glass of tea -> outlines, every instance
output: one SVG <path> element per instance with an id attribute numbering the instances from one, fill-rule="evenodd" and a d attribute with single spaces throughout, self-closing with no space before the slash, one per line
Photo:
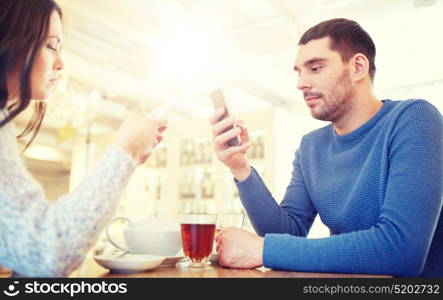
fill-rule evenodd
<path id="1" fill-rule="evenodd" d="M 239 229 L 243 229 L 244 225 L 244 221 L 245 215 L 242 213 L 234 213 L 224 212 L 226 213 L 221 213 L 217 215 L 216 235 L 220 233 L 221 231 L 222 230 L 228 227 L 234 227 Z"/>
<path id="2" fill-rule="evenodd" d="M 217 215 L 213 214 L 182 214 L 180 217 L 181 231 L 183 246 L 183 251 L 190 268 L 196 270 L 201 270 L 210 269 L 210 263 L 209 259 L 212 251 L 216 226 Z"/>
<path id="3" fill-rule="evenodd" d="M 239 229 L 243 229 L 245 216 L 243 213 L 229 212 L 224 212 L 217 215 L 217 220 L 215 237 L 216 236 L 224 229 L 228 227 L 234 227 Z M 216 244 L 214 243 L 211 259 L 212 263 L 214 264 L 218 264 L 218 257 L 216 249 Z"/>

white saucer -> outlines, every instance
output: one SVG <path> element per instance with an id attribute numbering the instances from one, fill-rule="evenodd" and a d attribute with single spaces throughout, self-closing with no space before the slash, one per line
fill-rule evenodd
<path id="1" fill-rule="evenodd" d="M 143 271 L 149 270 L 153 269 L 157 267 L 167 258 L 163 256 L 147 255 L 125 254 L 125 255 L 117 257 L 114 255 L 96 255 L 93 257 L 96 262 L 103 267 L 109 269 L 113 272 L 118 273 L 127 273 Z"/>
<path id="2" fill-rule="evenodd" d="M 176 263 L 182 261 L 184 258 L 184 256 L 173 256 L 169 257 L 170 256 L 166 257 L 164 261 L 160 264 L 160 267 L 175 267 Z"/>

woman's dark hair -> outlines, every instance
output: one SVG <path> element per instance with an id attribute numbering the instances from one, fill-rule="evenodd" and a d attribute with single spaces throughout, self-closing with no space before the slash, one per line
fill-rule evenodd
<path id="1" fill-rule="evenodd" d="M 369 64 L 369 74 L 372 81 L 373 81 L 376 71 L 375 62 L 376 50 L 374 42 L 366 31 L 355 21 L 342 18 L 336 18 L 319 23 L 305 32 L 299 40 L 299 45 L 304 45 L 314 39 L 329 37 L 331 41 L 330 48 L 340 54 L 343 61 L 349 61 L 350 58 L 357 53 L 362 53 L 368 58 Z"/>
<path id="2" fill-rule="evenodd" d="M 62 18 L 62 12 L 59 6 L 52 0 L 0 0 L 0 109 L 4 109 L 10 96 L 8 90 L 7 78 L 10 73 L 18 70 L 19 81 L 18 90 L 18 103 L 12 106 L 4 120 L 0 120 L 0 128 L 12 120 L 20 113 L 28 107 L 31 101 L 31 75 L 33 66 L 37 55 L 46 42 L 51 16 L 55 10 Z M 46 109 L 46 103 L 40 101 L 35 103 L 33 115 L 23 132 L 17 138 L 24 137 L 30 133 L 32 134 L 28 142 L 25 147 L 25 149 L 30 145 L 36 136 L 40 128 Z"/>

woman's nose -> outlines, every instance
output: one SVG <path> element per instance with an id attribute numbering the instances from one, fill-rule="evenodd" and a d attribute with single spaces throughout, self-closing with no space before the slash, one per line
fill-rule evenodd
<path id="1" fill-rule="evenodd" d="M 60 53 L 58 53 L 57 57 L 54 63 L 54 70 L 57 70 L 58 71 L 63 69 L 64 67 L 64 62 L 62 57 Z"/>

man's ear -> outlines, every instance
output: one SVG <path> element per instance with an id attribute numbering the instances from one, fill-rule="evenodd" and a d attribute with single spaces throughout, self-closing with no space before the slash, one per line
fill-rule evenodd
<path id="1" fill-rule="evenodd" d="M 365 55 L 361 53 L 356 53 L 350 60 L 350 75 L 354 82 L 358 82 L 364 78 L 369 74 L 369 61 Z"/>

